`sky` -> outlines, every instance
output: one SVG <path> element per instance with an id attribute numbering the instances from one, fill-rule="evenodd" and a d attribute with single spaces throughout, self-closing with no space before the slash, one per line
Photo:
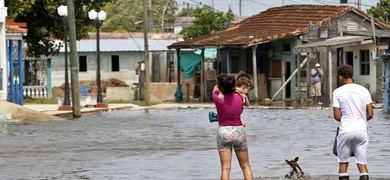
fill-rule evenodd
<path id="1" fill-rule="evenodd" d="M 240 1 L 242 5 L 241 10 L 241 16 L 251 16 L 259 13 L 273 7 L 277 7 L 285 5 L 302 4 L 306 4 L 329 5 L 340 5 L 340 0 L 181 0 L 176 0 L 180 10 L 182 8 L 186 8 L 188 3 L 190 7 L 196 8 L 198 6 L 204 5 L 208 5 L 219 11 L 227 12 L 230 7 L 235 15 L 240 15 L 239 4 Z M 361 4 L 361 9 L 365 11 L 372 6 L 375 6 L 380 0 L 360 0 Z M 357 7 L 358 0 L 347 0 L 349 4 L 342 4 L 345 5 L 349 5 Z"/>

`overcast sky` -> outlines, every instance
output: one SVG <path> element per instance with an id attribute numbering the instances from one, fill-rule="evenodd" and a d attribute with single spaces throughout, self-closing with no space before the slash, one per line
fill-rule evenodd
<path id="1" fill-rule="evenodd" d="M 267 10 L 268 8 L 277 7 L 284 5 L 301 4 L 308 4 L 331 5 L 340 5 L 340 0 L 241 0 L 242 7 L 241 10 L 242 16 L 251 16 L 260 12 Z M 187 3 L 189 3 L 189 6 L 195 8 L 201 4 L 204 5 L 208 5 L 215 8 L 217 10 L 221 11 L 226 12 L 230 7 L 236 15 L 240 15 L 239 12 L 239 4 L 240 0 L 176 0 L 180 9 L 187 6 Z M 361 8 L 365 11 L 372 6 L 376 5 L 380 0 L 361 0 Z M 348 0 L 348 5 L 352 5 L 356 7 L 358 0 Z"/>

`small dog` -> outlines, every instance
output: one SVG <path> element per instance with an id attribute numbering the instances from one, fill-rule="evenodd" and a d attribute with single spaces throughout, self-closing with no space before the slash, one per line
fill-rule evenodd
<path id="1" fill-rule="evenodd" d="M 291 166 L 292 170 L 290 173 L 286 174 L 284 178 L 288 179 L 295 178 L 299 178 L 303 177 L 304 173 L 300 167 L 297 162 L 299 159 L 299 157 L 296 157 L 295 159 L 288 161 L 290 160 L 285 159 L 285 162 Z"/>

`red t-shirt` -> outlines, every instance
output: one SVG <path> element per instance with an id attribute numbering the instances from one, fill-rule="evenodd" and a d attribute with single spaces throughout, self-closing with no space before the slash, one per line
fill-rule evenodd
<path id="1" fill-rule="evenodd" d="M 213 93 L 213 99 L 216 106 L 218 117 L 219 126 L 220 125 L 227 126 L 241 126 L 242 124 L 240 115 L 241 115 L 244 103 L 243 99 L 240 95 L 236 93 L 224 94 L 224 98 L 225 99 L 221 100 L 218 98 L 219 91 Z"/>

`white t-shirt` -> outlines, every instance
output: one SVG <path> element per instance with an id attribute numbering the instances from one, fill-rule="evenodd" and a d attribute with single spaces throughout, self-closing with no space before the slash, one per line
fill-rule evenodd
<path id="1" fill-rule="evenodd" d="M 332 106 L 335 107 L 340 108 L 341 115 L 340 128 L 339 134 L 347 132 L 358 131 L 362 130 L 366 131 L 368 128 L 367 124 L 366 109 L 366 105 L 372 103 L 372 100 L 369 91 L 364 87 L 360 85 L 354 84 L 346 84 L 338 88 L 333 91 L 333 99 Z"/>

